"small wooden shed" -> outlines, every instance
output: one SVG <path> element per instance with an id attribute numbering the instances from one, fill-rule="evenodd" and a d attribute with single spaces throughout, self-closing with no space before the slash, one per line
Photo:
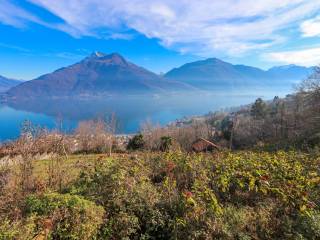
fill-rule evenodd
<path id="1" fill-rule="evenodd" d="M 221 148 L 217 145 L 203 138 L 200 138 L 193 142 L 192 146 L 192 150 L 196 152 L 204 152 L 216 150 L 220 149 Z"/>

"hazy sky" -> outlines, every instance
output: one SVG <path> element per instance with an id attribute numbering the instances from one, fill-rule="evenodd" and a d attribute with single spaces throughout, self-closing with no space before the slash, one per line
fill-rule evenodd
<path id="1" fill-rule="evenodd" d="M 106 53 L 117 52 L 134 62 L 158 73 L 163 72 L 187 62 L 210 57 L 216 57 L 234 63 L 240 63 L 265 68 L 275 65 L 290 64 L 290 63 L 309 66 L 320 63 L 320 0 L 173 0 L 0 0 L 0 75 L 24 79 L 30 79 L 78 61 L 95 50 L 101 51 Z"/>

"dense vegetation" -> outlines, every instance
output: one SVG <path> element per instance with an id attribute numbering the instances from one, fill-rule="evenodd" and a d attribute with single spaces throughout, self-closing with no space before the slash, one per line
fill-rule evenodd
<path id="1" fill-rule="evenodd" d="M 274 153 L 241 151 L 235 153 L 221 152 L 213 154 L 189 154 L 181 152 L 147 153 L 109 157 L 94 155 L 76 155 L 64 160 L 60 169 L 52 175 L 44 173 L 50 168 L 51 160 L 36 161 L 29 176 L 31 180 L 25 186 L 25 179 L 21 179 L 24 169 L 3 167 L 1 171 L 0 232 L 0 239 L 32 239 L 36 236 L 51 239 L 320 239 L 320 233 L 320 174 L 319 170 L 320 158 L 319 153 L 279 152 Z M 70 169 L 67 175 L 60 181 L 55 181 L 63 175 L 63 169 Z"/>
<path id="2" fill-rule="evenodd" d="M 258 145 L 267 147 L 269 149 L 288 149 L 297 148 L 306 150 L 319 145 L 320 141 L 320 127 L 319 123 L 320 113 L 320 69 L 318 66 L 311 76 L 296 87 L 297 91 L 283 99 L 276 97 L 271 101 L 266 102 L 259 98 L 250 106 L 231 113 L 226 116 L 219 114 L 209 116 L 207 120 L 213 123 L 216 128 L 222 131 L 227 140 L 231 141 L 233 148 L 251 148 Z"/>

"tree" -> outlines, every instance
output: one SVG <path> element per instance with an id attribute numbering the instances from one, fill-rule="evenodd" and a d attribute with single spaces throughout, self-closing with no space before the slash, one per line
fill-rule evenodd
<path id="1" fill-rule="evenodd" d="M 80 142 L 81 148 L 80 150 L 87 153 L 92 152 L 107 152 L 110 156 L 114 140 L 115 126 L 116 122 L 114 117 L 112 115 L 110 121 L 105 120 L 100 118 L 93 120 L 83 121 L 79 122 L 77 129 L 75 131 L 76 136 Z"/>
<path id="2" fill-rule="evenodd" d="M 229 148 L 231 150 L 233 146 L 234 133 L 236 129 L 238 124 L 238 120 L 237 115 L 235 115 L 232 122 L 232 126 L 230 135 Z"/>
<path id="3" fill-rule="evenodd" d="M 262 119 L 266 116 L 267 112 L 267 106 L 265 102 L 260 98 L 258 98 L 252 106 L 251 109 L 251 116 L 252 116 L 256 119 Z"/>
<path id="4" fill-rule="evenodd" d="M 303 136 L 314 138 L 316 139 L 316 136 L 320 134 L 320 120 L 319 122 L 320 116 L 320 66 L 314 68 L 313 73 L 305 80 L 300 84 L 298 90 L 298 94 L 302 99 L 301 107 L 302 111 L 301 115 L 303 119 Z"/>
<path id="5" fill-rule="evenodd" d="M 142 134 L 138 134 L 136 135 L 131 139 L 130 140 L 127 146 L 127 149 L 130 150 L 136 150 L 143 149 L 143 148 L 145 144 L 144 138 Z"/>
<path id="6" fill-rule="evenodd" d="M 275 96 L 271 104 L 270 103 L 269 112 L 271 117 L 276 117 L 276 115 L 277 115 L 279 111 L 279 107 L 281 102 L 280 98 L 277 96 Z"/>
<path id="7" fill-rule="evenodd" d="M 233 122 L 230 116 L 227 116 L 222 120 L 221 125 L 221 130 L 223 134 L 223 137 L 227 140 L 229 141 L 231 137 L 231 133 L 233 128 Z"/>

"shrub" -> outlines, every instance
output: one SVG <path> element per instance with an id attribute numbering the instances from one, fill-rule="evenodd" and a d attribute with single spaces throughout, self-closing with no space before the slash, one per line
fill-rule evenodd
<path id="1" fill-rule="evenodd" d="M 299 235 L 303 236 L 307 239 L 320 239 L 320 212 L 318 211 L 312 211 L 308 213 L 310 214 L 304 214 L 299 216 L 295 227 L 296 228 Z"/>
<path id="2" fill-rule="evenodd" d="M 92 239 L 97 233 L 99 228 L 103 221 L 104 212 L 103 208 L 96 205 L 92 202 L 84 199 L 78 196 L 68 194 L 48 193 L 50 194 L 36 195 L 29 195 L 26 199 L 25 213 L 29 216 L 34 215 L 39 217 L 37 223 L 40 231 L 48 232 L 53 239 Z"/>
<path id="3" fill-rule="evenodd" d="M 22 220 L 15 221 L 11 221 L 6 218 L 5 219 L 1 219 L 0 224 L 0 240 L 29 240 L 34 239 L 36 227 L 34 221 L 35 220 L 33 216 L 31 216 L 27 218 Z"/>
<path id="4" fill-rule="evenodd" d="M 2 219 L 0 225 L 0 240 L 3 240 L 14 239 L 15 237 L 18 233 L 18 231 L 15 225 L 10 223 L 10 221 L 6 219 Z"/>
<path id="5" fill-rule="evenodd" d="M 169 150 L 173 143 L 172 138 L 173 137 L 167 136 L 163 136 L 162 138 L 161 136 L 160 143 L 160 150 L 164 152 Z"/>
<path id="6" fill-rule="evenodd" d="M 137 162 L 140 160 L 120 161 L 116 159 L 110 159 L 103 161 L 99 161 L 94 167 L 94 171 L 83 171 L 78 180 L 70 191 L 80 194 L 103 205 L 106 211 L 107 219 L 99 235 L 103 239 L 107 239 L 110 237 L 114 239 L 147 239 L 151 236 L 157 237 L 171 231 L 166 231 L 166 222 L 169 218 L 157 206 L 161 199 L 160 194 L 154 186 L 148 176 L 152 173 L 151 169 L 146 165 L 142 165 Z"/>

